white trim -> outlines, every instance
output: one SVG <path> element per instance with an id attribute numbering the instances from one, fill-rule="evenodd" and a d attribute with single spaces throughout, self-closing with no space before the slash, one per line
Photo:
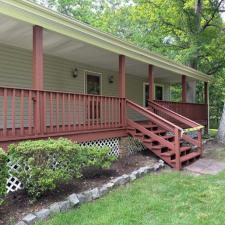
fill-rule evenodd
<path id="1" fill-rule="evenodd" d="M 89 73 L 90 75 L 97 76 L 100 78 L 100 94 L 98 95 L 102 95 L 102 73 L 94 71 L 88 70 L 85 69 L 84 72 L 84 93 L 87 94 L 87 74 Z"/>

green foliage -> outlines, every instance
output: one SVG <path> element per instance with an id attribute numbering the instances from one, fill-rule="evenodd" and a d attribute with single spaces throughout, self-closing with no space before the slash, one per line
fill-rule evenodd
<path id="1" fill-rule="evenodd" d="M 0 147 L 0 206 L 3 202 L 3 200 L 6 193 L 6 182 L 8 174 L 7 160 L 7 156 L 5 152 Z"/>
<path id="2" fill-rule="evenodd" d="M 100 167 L 110 166 L 113 159 L 114 158 L 108 157 L 109 149 L 107 148 L 100 149 L 94 148 L 82 147 L 67 139 L 60 138 L 56 140 L 52 139 L 44 140 L 22 142 L 17 145 L 9 145 L 9 154 L 10 160 L 15 161 L 20 167 L 19 171 L 14 171 L 16 177 L 18 177 L 24 185 L 30 197 L 37 198 L 47 191 L 54 190 L 58 184 L 66 183 L 73 179 L 81 176 L 81 168 L 90 165 Z"/>

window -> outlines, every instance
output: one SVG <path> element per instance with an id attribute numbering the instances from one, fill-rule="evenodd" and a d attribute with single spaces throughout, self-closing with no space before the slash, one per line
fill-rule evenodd
<path id="1" fill-rule="evenodd" d="M 101 93 L 101 76 L 100 74 L 90 73 L 92 72 L 87 72 L 86 75 L 86 92 L 87 94 L 100 95 Z"/>

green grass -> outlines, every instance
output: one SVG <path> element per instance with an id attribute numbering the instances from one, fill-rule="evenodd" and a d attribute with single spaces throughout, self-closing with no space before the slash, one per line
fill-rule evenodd
<path id="1" fill-rule="evenodd" d="M 209 133 L 210 137 L 215 138 L 217 134 L 218 130 L 219 129 L 209 129 Z"/>
<path id="2" fill-rule="evenodd" d="M 93 202 L 82 205 L 82 206 L 67 213 L 57 215 L 42 225 L 126 225 L 145 225 L 149 224 L 154 225 L 211 225 L 217 224 L 220 225 L 225 224 L 225 172 L 215 176 L 192 176 L 186 173 L 168 172 L 150 175 L 135 181 L 126 187 L 122 187 L 112 192 L 103 198 Z"/>

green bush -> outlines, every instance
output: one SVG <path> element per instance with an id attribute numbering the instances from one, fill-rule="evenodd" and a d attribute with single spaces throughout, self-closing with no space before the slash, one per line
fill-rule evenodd
<path id="1" fill-rule="evenodd" d="M 7 160 L 7 156 L 5 152 L 0 147 L 0 206 L 3 203 L 4 197 L 6 193 L 6 184 L 8 173 Z"/>
<path id="2" fill-rule="evenodd" d="M 37 198 L 47 191 L 55 189 L 59 183 L 66 183 L 73 179 L 82 176 L 81 171 L 82 167 L 90 166 L 105 167 L 110 166 L 113 158 L 109 156 L 109 148 L 101 148 L 101 150 L 95 147 L 82 147 L 67 139 L 60 138 L 56 140 L 54 139 L 21 142 L 17 145 L 9 145 L 9 154 L 10 160 L 17 162 L 20 167 L 19 171 L 14 171 L 14 175 L 23 183 L 25 189 L 32 198 Z"/>

